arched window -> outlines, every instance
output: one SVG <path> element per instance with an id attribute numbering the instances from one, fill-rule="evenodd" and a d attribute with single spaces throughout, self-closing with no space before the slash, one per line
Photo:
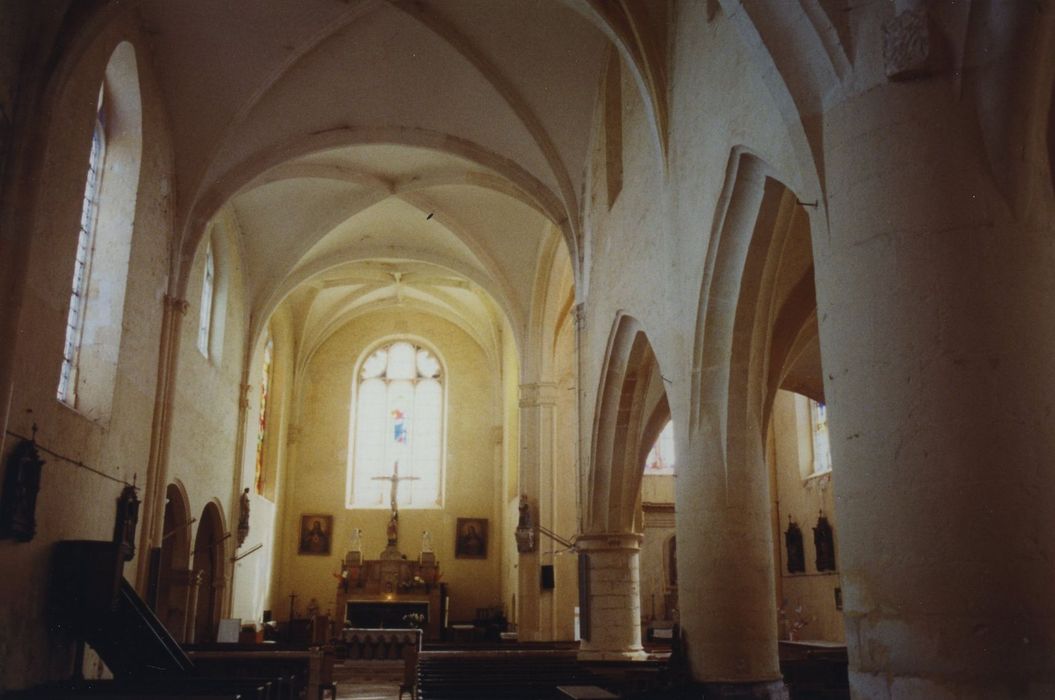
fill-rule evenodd
<path id="1" fill-rule="evenodd" d="M 432 351 L 408 341 L 400 340 L 383 346 L 368 354 L 357 370 L 353 391 L 353 409 L 347 500 L 348 508 L 389 508 L 393 478 L 398 473 L 398 503 L 400 508 L 434 508 L 442 506 L 445 387 L 442 364 Z"/>
<path id="2" fill-rule="evenodd" d="M 197 347 L 204 357 L 209 358 L 209 352 L 211 335 L 214 298 L 214 289 L 215 267 L 211 239 L 206 244 L 199 319 Z"/>
<path id="3" fill-rule="evenodd" d="M 131 44 L 122 41 L 110 56 L 94 106 L 94 118 L 76 247 L 73 257 L 72 277 L 62 361 L 56 395 L 59 400 L 88 418 L 105 424 L 111 415 L 124 325 L 123 318 L 135 219 L 142 148 L 142 113 L 135 50 Z"/>
<path id="4" fill-rule="evenodd" d="M 644 471 L 644 475 L 673 475 L 675 471 L 675 458 L 673 421 L 668 421 L 650 451 L 646 459 Z"/>
<path id="5" fill-rule="evenodd" d="M 813 474 L 822 474 L 832 471 L 831 453 L 827 419 L 826 404 L 809 400 L 813 451 Z"/>
<path id="6" fill-rule="evenodd" d="M 100 185 L 104 155 L 105 135 L 103 124 L 103 102 L 105 91 L 100 88 L 82 206 L 70 301 L 68 312 L 62 363 L 57 393 L 58 400 L 75 406 L 76 398 L 76 373 L 83 329 L 84 309 L 88 291 L 89 270 L 94 247 Z"/>
<path id="7" fill-rule="evenodd" d="M 255 473 L 255 488 L 257 493 L 263 495 L 265 491 L 266 473 L 266 444 L 268 424 L 268 406 L 271 388 L 273 352 L 273 339 L 268 335 L 264 348 L 261 375 L 261 386 Z"/>

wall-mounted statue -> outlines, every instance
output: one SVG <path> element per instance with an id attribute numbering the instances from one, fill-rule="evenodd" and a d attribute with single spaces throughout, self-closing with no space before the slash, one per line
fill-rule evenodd
<path id="1" fill-rule="evenodd" d="M 531 514 L 529 501 L 527 495 L 521 495 L 519 507 L 519 516 L 517 528 L 515 534 L 518 553 L 529 553 L 535 551 L 535 530 Z"/>
<path id="2" fill-rule="evenodd" d="M 40 459 L 34 440 L 23 440 L 13 450 L 7 462 L 0 505 L 0 537 L 5 538 L 9 537 L 21 542 L 29 542 L 35 536 L 35 508 L 44 461 Z"/>
<path id="3" fill-rule="evenodd" d="M 250 505 L 249 492 L 249 488 L 246 486 L 240 498 L 240 508 L 237 532 L 237 539 L 238 547 L 242 545 L 247 537 L 249 532 Z"/>
<path id="4" fill-rule="evenodd" d="M 789 523 L 788 528 L 785 533 L 786 555 L 786 560 L 787 568 L 789 573 L 801 573 L 805 572 L 805 561 L 803 535 L 799 526 L 789 518 Z"/>
<path id="5" fill-rule="evenodd" d="M 133 559 L 135 554 L 135 536 L 138 520 L 140 501 L 136 493 L 136 488 L 134 484 L 124 486 L 117 500 L 117 505 L 114 530 L 113 541 L 119 545 L 124 561 L 129 561 Z"/>
<path id="6" fill-rule="evenodd" d="M 814 528 L 814 539 L 816 554 L 816 568 L 818 572 L 835 571 L 836 567 L 835 551 L 833 529 L 827 518 L 822 513 L 818 519 L 817 524 Z"/>

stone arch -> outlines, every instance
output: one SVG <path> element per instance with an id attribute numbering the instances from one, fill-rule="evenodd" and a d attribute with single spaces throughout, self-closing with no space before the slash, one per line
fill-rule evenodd
<path id="1" fill-rule="evenodd" d="M 690 664 L 701 680 L 748 681 L 778 684 L 781 676 L 777 656 L 776 598 L 770 484 L 765 452 L 765 431 L 773 398 L 791 358 L 798 357 L 816 333 L 812 259 L 796 275 L 780 276 L 792 220 L 809 230 L 809 217 L 792 191 L 775 177 L 766 162 L 740 147 L 732 152 L 706 259 L 697 323 L 690 435 L 678 444 L 689 444 L 688 457 L 700 465 L 699 474 L 680 474 L 690 481 L 679 486 L 702 497 L 677 521 L 685 574 L 681 581 L 682 619 L 690 651 Z M 707 537 L 716 527 L 742 533 L 735 547 L 727 537 Z M 719 562 L 722 566 L 691 569 L 692 562 Z M 731 580 L 740 581 L 736 596 L 728 592 Z"/>
<path id="2" fill-rule="evenodd" d="M 221 504 L 213 498 L 203 509 L 199 520 L 192 553 L 192 573 L 196 580 L 192 583 L 191 606 L 193 612 L 191 633 L 188 637 L 189 642 L 215 641 L 216 634 L 224 603 L 227 580 L 226 575 L 226 541 L 228 537 Z"/>
<path id="3" fill-rule="evenodd" d="M 167 486 L 164 513 L 155 611 L 162 622 L 174 637 L 181 641 L 185 634 L 189 590 L 191 542 L 190 530 L 192 522 L 189 499 L 184 485 L 178 479 Z"/>
<path id="4" fill-rule="evenodd" d="M 585 533 L 628 532 L 632 529 L 641 482 L 644 458 L 669 415 L 665 388 L 655 355 L 641 323 L 629 315 L 619 314 L 611 335 L 603 371 L 593 432 L 592 455 L 584 499 L 583 529 Z"/>

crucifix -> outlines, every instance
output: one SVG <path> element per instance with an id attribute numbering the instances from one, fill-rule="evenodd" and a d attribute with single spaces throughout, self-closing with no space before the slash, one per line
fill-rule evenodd
<path id="1" fill-rule="evenodd" d="M 387 530 L 388 545 L 393 546 L 397 545 L 398 535 L 398 514 L 397 495 L 399 482 L 405 480 L 419 480 L 419 477 L 411 476 L 406 476 L 400 477 L 398 474 L 398 459 L 393 466 L 393 472 L 391 476 L 385 476 L 373 477 L 372 480 L 387 480 L 391 482 L 391 493 L 390 497 L 391 513 L 390 521 Z"/>

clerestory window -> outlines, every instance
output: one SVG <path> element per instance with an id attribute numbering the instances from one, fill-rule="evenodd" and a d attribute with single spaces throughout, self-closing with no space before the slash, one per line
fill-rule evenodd
<path id="1" fill-rule="evenodd" d="M 200 307 L 197 346 L 203 356 L 209 358 L 209 350 L 212 332 L 212 324 L 214 297 L 215 266 L 211 241 L 207 241 L 206 247 Z"/>
<path id="2" fill-rule="evenodd" d="M 66 328 L 62 363 L 57 391 L 57 399 L 73 407 L 76 403 L 76 389 L 80 350 L 84 327 L 85 308 L 88 293 L 90 269 L 95 245 L 95 235 L 105 143 L 105 134 L 103 122 L 103 108 L 104 90 L 100 89 L 85 185 L 72 284 Z"/>
<path id="3" fill-rule="evenodd" d="M 822 474 L 832 471 L 832 464 L 830 442 L 828 428 L 826 404 L 810 400 L 810 411 L 813 453 L 813 474 Z"/>

